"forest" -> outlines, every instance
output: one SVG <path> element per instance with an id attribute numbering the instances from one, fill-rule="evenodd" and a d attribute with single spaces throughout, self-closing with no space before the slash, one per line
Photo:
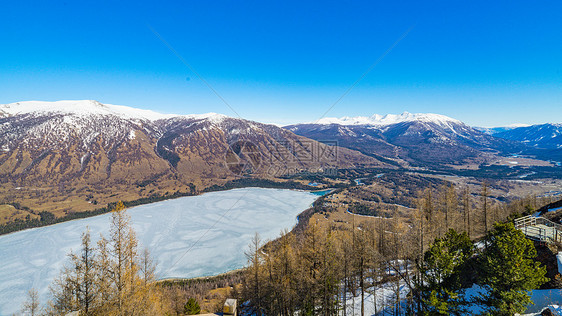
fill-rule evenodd
<path id="1" fill-rule="evenodd" d="M 481 306 L 483 314 L 506 315 L 524 311 L 530 300 L 526 290 L 537 288 L 546 282 L 546 268 L 534 260 L 537 254 L 534 244 L 511 225 L 511 219 L 524 212 L 534 209 L 535 198 L 530 197 L 508 205 L 491 206 L 487 201 L 487 187 L 483 187 L 481 209 L 470 209 L 470 195 L 466 191 L 457 193 L 451 185 L 436 193 L 426 190 L 418 201 L 419 208 L 408 217 L 373 217 L 370 222 L 347 228 L 310 224 L 302 234 L 284 233 L 274 242 L 264 243 L 256 235 L 248 253 L 249 262 L 240 299 L 251 304 L 250 313 L 268 315 L 293 315 L 303 313 L 307 315 L 365 315 L 367 310 L 378 314 L 403 315 L 466 315 L 475 304 Z M 468 298 L 463 293 L 474 285 L 487 289 L 486 294 Z M 476 247 L 470 236 L 478 236 L 481 247 Z M 366 296 L 375 297 L 369 301 L 372 306 L 366 306 Z"/>

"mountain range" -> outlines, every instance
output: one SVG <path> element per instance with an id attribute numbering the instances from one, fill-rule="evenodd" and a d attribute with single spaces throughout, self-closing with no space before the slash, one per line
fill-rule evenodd
<path id="1" fill-rule="evenodd" d="M 533 126 L 520 127 L 504 131 L 493 134 L 494 136 L 510 140 L 522 142 L 529 146 L 544 149 L 558 149 L 562 148 L 562 124 L 552 124 L 548 124 L 532 125 Z"/>
<path id="2" fill-rule="evenodd" d="M 316 122 L 280 127 L 213 113 L 194 115 L 173 115 L 86 100 L 49 102 L 29 101 L 0 105 L 0 203 L 19 203 L 36 210 L 48 210 L 60 216 L 78 210 L 86 210 L 121 199 L 128 200 L 173 194 L 194 194 L 212 186 L 224 184 L 232 180 L 244 178 L 279 179 L 289 175 L 303 173 L 320 174 L 333 169 L 372 168 L 450 167 L 461 164 L 483 164 L 499 156 L 548 149 L 550 153 L 561 148 L 561 125 L 554 124 L 485 130 L 471 127 L 458 120 L 436 114 L 375 115 L 367 117 L 324 118 Z"/>
<path id="3" fill-rule="evenodd" d="M 379 167 L 387 166 L 376 159 L 345 148 L 334 148 L 298 135 L 279 127 L 212 113 L 199 115 L 165 115 L 150 111 L 86 100 L 50 102 L 31 101 L 0 105 L 0 204 L 16 201 L 34 209 L 45 209 L 60 214 L 105 204 L 120 199 L 132 200 L 157 194 L 194 193 L 213 185 L 222 184 L 230 180 L 248 176 L 263 178 L 272 178 L 299 172 L 317 173 L 333 168 Z M 44 205 L 47 200 L 58 201 L 51 208 Z"/>
<path id="4" fill-rule="evenodd" d="M 357 150 L 367 155 L 375 157 L 382 156 L 403 164 L 418 166 L 450 165 L 471 162 L 482 163 L 491 155 L 505 154 L 520 151 L 524 146 L 520 143 L 492 136 L 469 126 L 458 120 L 437 114 L 413 114 L 406 112 L 399 115 L 376 115 L 366 117 L 323 118 L 317 122 L 292 125 L 284 127 L 296 134 L 317 140 L 336 140 L 340 146 Z"/>

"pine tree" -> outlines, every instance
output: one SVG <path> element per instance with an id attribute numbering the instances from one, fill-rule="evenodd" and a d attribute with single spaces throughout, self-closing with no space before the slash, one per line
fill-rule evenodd
<path id="1" fill-rule="evenodd" d="M 193 298 L 189 298 L 185 305 L 184 306 L 184 314 L 189 315 L 195 315 L 199 314 L 201 310 L 200 306 L 197 301 Z"/>
<path id="2" fill-rule="evenodd" d="M 536 288 L 549 280 L 545 277 L 546 268 L 533 260 L 537 254 L 533 242 L 526 238 L 520 230 L 515 229 L 512 223 L 496 223 L 493 229 L 486 237 L 487 246 L 482 255 L 481 263 L 483 276 L 481 282 L 488 291 L 486 296 L 480 299 L 488 308 L 493 315 L 510 315 L 523 312 L 531 302 L 528 291 Z"/>
<path id="3" fill-rule="evenodd" d="M 425 313 L 430 314 L 457 315 L 464 315 L 467 311 L 462 307 L 466 304 L 461 300 L 462 284 L 462 277 L 465 266 L 469 259 L 474 254 L 474 247 L 466 233 L 459 234 L 451 228 L 444 237 L 436 239 L 430 246 L 424 256 L 424 260 L 420 268 L 422 277 L 421 281 L 418 287 L 422 295 L 422 299 L 425 306 Z"/>

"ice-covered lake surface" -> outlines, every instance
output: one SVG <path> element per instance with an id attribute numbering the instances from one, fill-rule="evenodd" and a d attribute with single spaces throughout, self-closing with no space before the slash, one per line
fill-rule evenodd
<path id="1" fill-rule="evenodd" d="M 127 210 L 142 247 L 147 247 L 158 264 L 157 273 L 158 278 L 179 277 L 192 277 L 212 275 L 243 267 L 247 261 L 244 253 L 256 231 L 264 239 L 274 239 L 284 228 L 291 229 L 296 223 L 296 216 L 311 205 L 318 196 L 308 192 L 278 189 L 245 188 L 209 193 L 198 196 L 180 198 L 134 207 Z M 19 311 L 29 289 L 36 288 L 43 303 L 49 298 L 49 286 L 67 260 L 67 255 L 71 250 L 79 252 L 81 234 L 89 227 L 93 240 L 97 241 L 102 233 L 106 238 L 109 234 L 110 214 L 66 222 L 50 226 L 26 230 L 0 236 L 0 315 L 10 315 Z"/>

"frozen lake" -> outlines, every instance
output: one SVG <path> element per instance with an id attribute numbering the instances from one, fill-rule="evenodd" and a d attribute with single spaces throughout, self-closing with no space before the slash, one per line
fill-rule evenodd
<path id="1" fill-rule="evenodd" d="M 244 253 L 256 231 L 264 239 L 276 238 L 284 228 L 291 229 L 296 223 L 296 216 L 311 205 L 318 196 L 307 192 L 278 189 L 246 188 L 208 193 L 198 196 L 180 198 L 134 207 L 127 210 L 130 216 L 141 247 L 148 248 L 157 263 L 157 274 L 158 278 L 177 277 L 192 277 L 212 275 L 243 267 L 247 263 Z M 98 216 L 61 223 L 51 226 L 31 229 L 0 236 L 0 315 L 10 315 L 19 311 L 29 289 L 36 288 L 43 303 L 49 298 L 48 287 L 67 259 L 69 251 L 79 251 L 81 234 L 89 227 L 93 241 L 98 241 L 100 233 L 107 237 L 109 233 L 110 213 Z"/>

